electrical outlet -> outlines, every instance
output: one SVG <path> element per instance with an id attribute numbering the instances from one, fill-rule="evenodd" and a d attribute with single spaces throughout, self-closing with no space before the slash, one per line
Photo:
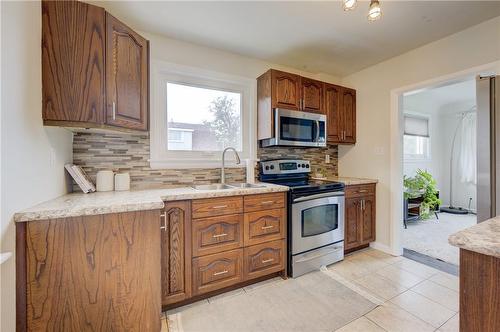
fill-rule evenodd
<path id="1" fill-rule="evenodd" d="M 377 155 L 381 155 L 379 156 L 385 155 L 385 148 L 382 146 L 376 146 L 378 147 L 374 147 L 374 154 Z"/>
<path id="2" fill-rule="evenodd" d="M 325 163 L 330 163 L 330 156 L 331 155 L 327 154 L 325 156 Z"/>

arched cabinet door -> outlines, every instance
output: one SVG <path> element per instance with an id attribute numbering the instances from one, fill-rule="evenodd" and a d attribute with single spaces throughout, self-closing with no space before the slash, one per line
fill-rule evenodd
<path id="1" fill-rule="evenodd" d="M 300 100 L 300 76 L 288 73 L 275 70 L 272 70 L 271 76 L 272 94 L 272 108 L 282 108 L 295 110 L 299 110 L 300 106 L 299 104 Z"/>
<path id="2" fill-rule="evenodd" d="M 148 41 L 108 13 L 106 13 L 106 97 L 107 101 L 106 108 L 106 123 L 110 125 L 139 130 L 148 130 L 148 106 L 149 102 L 148 83 L 149 70 L 148 51 Z"/>

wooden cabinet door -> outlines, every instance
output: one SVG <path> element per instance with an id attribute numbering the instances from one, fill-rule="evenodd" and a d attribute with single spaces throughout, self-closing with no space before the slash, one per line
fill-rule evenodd
<path id="1" fill-rule="evenodd" d="M 81 2 L 71 1 L 42 1 L 42 113 L 44 121 L 89 122 L 100 123 L 104 122 L 105 84 L 105 14 L 104 9 Z"/>
<path id="2" fill-rule="evenodd" d="M 341 92 L 341 88 L 338 86 L 329 84 L 325 84 L 324 89 L 324 105 L 325 111 L 327 118 L 327 139 L 329 143 L 337 143 L 341 142 L 341 132 L 342 128 L 341 123 L 340 106 Z"/>
<path id="3" fill-rule="evenodd" d="M 191 207 L 190 201 L 176 201 L 166 203 L 161 228 L 161 269 L 162 291 L 162 305 L 166 305 L 184 300 L 191 296 Z"/>
<path id="4" fill-rule="evenodd" d="M 149 72 L 148 53 L 148 42 L 142 37 L 108 13 L 106 13 L 106 95 L 107 102 L 106 109 L 106 123 L 110 125 L 139 130 L 148 130 L 148 108 L 149 104 L 148 81 Z"/>
<path id="5" fill-rule="evenodd" d="M 363 198 L 363 204 L 361 232 L 362 235 L 361 240 L 363 243 L 367 243 L 375 241 L 375 196 L 367 196 Z"/>
<path id="6" fill-rule="evenodd" d="M 299 86 L 300 82 L 300 76 L 288 73 L 275 70 L 272 70 L 271 77 L 272 101 L 272 108 L 283 108 L 297 110 L 299 109 L 300 95 L 300 90 Z"/>
<path id="7" fill-rule="evenodd" d="M 343 135 L 342 143 L 356 143 L 356 91 L 352 89 L 344 88 L 342 89 L 341 110 L 341 121 L 342 125 Z"/>
<path id="8" fill-rule="evenodd" d="M 360 245 L 361 230 L 360 226 L 361 222 L 361 200 L 358 198 L 349 198 L 345 200 L 346 204 L 345 213 L 345 232 L 344 249 L 347 250 L 356 247 Z"/>
<path id="9" fill-rule="evenodd" d="M 323 106 L 323 83 L 318 81 L 302 77 L 300 87 L 301 85 L 301 95 L 302 101 L 301 110 L 306 111 L 320 113 L 324 113 Z"/>

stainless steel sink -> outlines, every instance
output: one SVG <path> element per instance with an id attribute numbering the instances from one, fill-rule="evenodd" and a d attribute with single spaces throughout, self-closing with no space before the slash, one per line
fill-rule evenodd
<path id="1" fill-rule="evenodd" d="M 262 188 L 265 186 L 261 185 L 254 184 L 248 183 L 230 183 L 229 185 L 236 188 Z"/>
<path id="2" fill-rule="evenodd" d="M 222 184 L 218 183 L 220 184 L 215 184 L 199 185 L 191 186 L 196 190 L 217 190 L 234 189 L 234 187 L 224 184 Z"/>

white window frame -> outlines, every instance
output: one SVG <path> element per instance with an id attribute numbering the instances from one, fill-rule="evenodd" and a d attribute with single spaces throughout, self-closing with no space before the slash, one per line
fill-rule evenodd
<path id="1" fill-rule="evenodd" d="M 155 169 L 204 168 L 220 167 L 222 152 L 194 151 L 182 151 L 168 150 L 167 91 L 166 86 L 167 82 L 234 92 L 241 93 L 242 149 L 239 153 L 242 162 L 239 166 L 234 162 L 234 157 L 229 156 L 226 164 L 230 167 L 246 167 L 245 160 L 252 162 L 256 161 L 256 147 L 257 143 L 256 132 L 256 80 L 193 67 L 158 61 L 152 61 L 151 82 L 151 99 L 152 103 L 150 111 L 150 168 Z"/>
<path id="2" fill-rule="evenodd" d="M 403 148 L 403 161 L 409 163 L 413 162 L 417 163 L 422 162 L 428 162 L 432 161 L 432 157 L 431 132 L 432 119 L 430 115 L 415 112 L 405 111 L 403 117 L 408 116 L 416 118 L 422 118 L 427 120 L 428 127 L 429 137 L 427 137 L 428 143 L 428 151 L 427 156 L 421 157 L 417 155 L 412 155 L 406 154 Z M 406 136 L 403 131 L 403 146 L 404 148 L 404 136 Z M 416 137 L 421 137 L 419 136 L 413 136 Z M 408 135 L 409 137 L 413 135 Z"/>

